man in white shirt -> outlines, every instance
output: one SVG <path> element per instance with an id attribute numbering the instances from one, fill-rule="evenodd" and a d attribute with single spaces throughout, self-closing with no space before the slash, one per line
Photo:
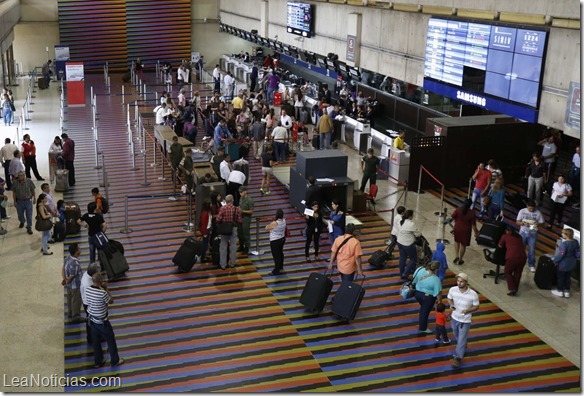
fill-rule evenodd
<path id="1" fill-rule="evenodd" d="M 225 154 L 223 161 L 220 164 L 220 175 L 222 179 L 226 182 L 228 182 L 231 171 L 230 158 L 228 154 Z"/>
<path id="2" fill-rule="evenodd" d="M 546 183 L 552 175 L 555 167 L 557 148 L 554 142 L 554 136 L 550 136 L 542 140 L 537 144 L 543 146 L 542 152 L 541 156 L 543 161 L 546 166 Z"/>
<path id="3" fill-rule="evenodd" d="M 534 200 L 530 199 L 527 203 L 527 207 L 520 210 L 517 216 L 516 223 L 520 228 L 520 234 L 523 240 L 524 245 L 528 245 L 528 264 L 530 272 L 535 272 L 535 264 L 536 260 L 535 253 L 535 248 L 537 237 L 538 227 L 544 224 L 545 220 L 541 212 L 536 209 L 536 204 Z"/>
<path id="4" fill-rule="evenodd" d="M 11 161 L 14 157 L 14 152 L 19 149 L 16 145 L 12 144 L 10 138 L 5 138 L 5 144 L 0 150 L 0 162 L 4 168 L 5 172 L 5 178 L 7 187 L 7 191 L 11 189 L 12 184 L 9 171 Z"/>
<path id="5" fill-rule="evenodd" d="M 287 114 L 286 110 L 282 109 L 281 112 L 280 121 L 282 126 L 288 130 L 290 130 L 292 127 L 292 120 L 290 116 L 288 115 Z"/>
<path id="6" fill-rule="evenodd" d="M 165 118 L 168 114 L 167 106 L 166 103 L 162 103 L 158 108 L 156 111 L 156 116 L 155 121 L 157 125 L 164 125 L 165 121 L 166 121 Z"/>
<path id="7" fill-rule="evenodd" d="M 450 288 L 447 296 L 451 313 L 450 315 L 452 331 L 457 341 L 452 367 L 456 369 L 460 368 L 463 359 L 465 354 L 471 322 L 472 313 L 479 309 L 479 301 L 478 294 L 473 290 L 468 287 L 468 275 L 464 273 L 459 273 L 456 279 L 457 285 Z"/>
<path id="8" fill-rule="evenodd" d="M 235 81 L 230 72 L 228 72 L 226 76 L 224 78 L 224 88 L 225 92 L 224 97 L 225 95 L 226 100 L 232 100 L 233 96 L 234 86 Z"/>
<path id="9" fill-rule="evenodd" d="M 214 80 L 214 91 L 219 93 L 220 89 L 221 75 L 219 67 L 219 63 L 218 65 L 217 63 L 212 73 Z"/>
<path id="10" fill-rule="evenodd" d="M 271 135 L 273 140 L 274 153 L 277 162 L 286 162 L 286 143 L 288 136 L 288 130 L 282 126 L 282 122 L 279 121 L 276 128 L 274 128 Z"/>
<path id="11" fill-rule="evenodd" d="M 181 106 L 185 107 L 186 105 L 186 101 L 185 90 L 186 89 L 182 88 L 179 90 L 178 99 L 178 105 Z"/>
<path id="12" fill-rule="evenodd" d="M 227 188 L 227 194 L 233 195 L 234 199 L 234 205 L 239 207 L 239 201 L 241 196 L 239 188 L 244 185 L 246 177 L 244 173 L 238 170 L 232 170 L 229 176 Z"/>
<path id="13" fill-rule="evenodd" d="M 177 82 L 179 89 L 184 85 L 185 79 L 185 69 L 183 64 L 181 64 L 178 69 L 177 72 Z"/>

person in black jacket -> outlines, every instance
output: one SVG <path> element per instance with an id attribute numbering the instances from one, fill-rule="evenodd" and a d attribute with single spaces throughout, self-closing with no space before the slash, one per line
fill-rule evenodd
<path id="1" fill-rule="evenodd" d="M 306 224 L 305 235 L 306 239 L 305 246 L 305 256 L 307 262 L 311 262 L 310 258 L 309 253 L 310 246 L 312 241 L 314 242 L 314 253 L 315 261 L 320 261 L 319 252 L 319 248 L 320 236 L 326 226 L 319 204 L 316 200 L 311 203 L 311 208 L 314 214 L 310 215 L 305 215 L 306 219 Z"/>
<path id="2" fill-rule="evenodd" d="M 308 177 L 309 186 L 306 191 L 305 204 L 306 205 L 313 202 L 317 202 L 321 206 L 323 202 L 322 194 L 320 186 L 316 185 L 316 178 L 313 176 Z"/>

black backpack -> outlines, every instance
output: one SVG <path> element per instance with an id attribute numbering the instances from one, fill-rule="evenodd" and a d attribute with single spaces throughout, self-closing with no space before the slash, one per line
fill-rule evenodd
<path id="1" fill-rule="evenodd" d="M 104 197 L 101 198 L 102 209 L 101 213 L 103 214 L 107 214 L 109 211 L 109 204 L 108 200 Z"/>

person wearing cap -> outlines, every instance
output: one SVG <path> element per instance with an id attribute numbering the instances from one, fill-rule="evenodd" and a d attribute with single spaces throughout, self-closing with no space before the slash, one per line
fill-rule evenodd
<path id="1" fill-rule="evenodd" d="M 441 264 L 437 261 L 430 261 L 427 266 L 418 268 L 414 273 L 413 282 L 415 285 L 415 299 L 420 304 L 419 319 L 419 333 L 432 334 L 433 332 L 428 326 L 428 318 L 430 313 L 436 302 L 441 302 L 442 298 L 442 284 L 436 273 Z"/>
<path id="2" fill-rule="evenodd" d="M 452 368 L 460 368 L 465 354 L 471 322 L 472 313 L 479 309 L 479 301 L 478 294 L 468 286 L 468 275 L 465 273 L 459 273 L 456 278 L 457 285 L 450 288 L 447 297 L 451 311 L 450 315 L 452 331 L 457 341 L 453 359 Z"/>
<path id="3" fill-rule="evenodd" d="M 249 254 L 249 251 L 251 239 L 250 232 L 252 217 L 254 209 L 254 202 L 251 198 L 245 186 L 240 186 L 239 189 L 240 198 L 239 201 L 239 206 L 242 216 L 242 221 L 240 225 L 238 230 L 239 246 L 240 251 L 245 255 Z"/>
<path id="4" fill-rule="evenodd" d="M 342 282 L 352 282 L 355 277 L 355 271 L 359 276 L 363 276 L 361 256 L 363 255 L 360 242 L 354 237 L 355 231 L 355 225 L 350 223 L 345 226 L 345 234 L 336 238 L 333 244 L 331 251 L 332 252 L 328 268 L 329 272 L 333 270 L 333 264 L 336 260 L 338 270 L 340 274 Z"/>
<path id="5" fill-rule="evenodd" d="M 519 211 L 516 219 L 516 223 L 520 228 L 520 234 L 523 240 L 524 245 L 528 246 L 528 253 L 527 257 L 529 270 L 535 273 L 535 264 L 536 260 L 535 253 L 535 247 L 537 239 L 538 226 L 544 224 L 545 220 L 541 212 L 536 209 L 536 202 L 530 198 L 527 203 L 527 207 L 522 209 Z"/>

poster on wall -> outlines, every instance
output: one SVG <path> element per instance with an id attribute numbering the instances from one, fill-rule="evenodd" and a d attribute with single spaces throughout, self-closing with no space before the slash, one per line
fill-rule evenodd
<path id="1" fill-rule="evenodd" d="M 65 66 L 66 68 L 67 94 L 68 106 L 85 106 L 85 93 L 84 70 L 84 66 L 83 62 L 67 62 Z"/>
<path id="2" fill-rule="evenodd" d="M 55 62 L 56 76 L 59 81 L 65 78 L 65 63 L 70 60 L 70 55 L 69 46 L 55 45 L 54 49 L 55 51 Z"/>
<path id="3" fill-rule="evenodd" d="M 356 36 L 352 35 L 347 35 L 346 50 L 346 60 L 349 62 L 355 62 L 355 54 L 356 40 Z"/>
<path id="4" fill-rule="evenodd" d="M 566 108 L 565 114 L 565 118 L 564 123 L 567 128 L 572 128 L 578 130 L 580 129 L 580 83 L 575 82 L 571 81 L 570 85 Z"/>

